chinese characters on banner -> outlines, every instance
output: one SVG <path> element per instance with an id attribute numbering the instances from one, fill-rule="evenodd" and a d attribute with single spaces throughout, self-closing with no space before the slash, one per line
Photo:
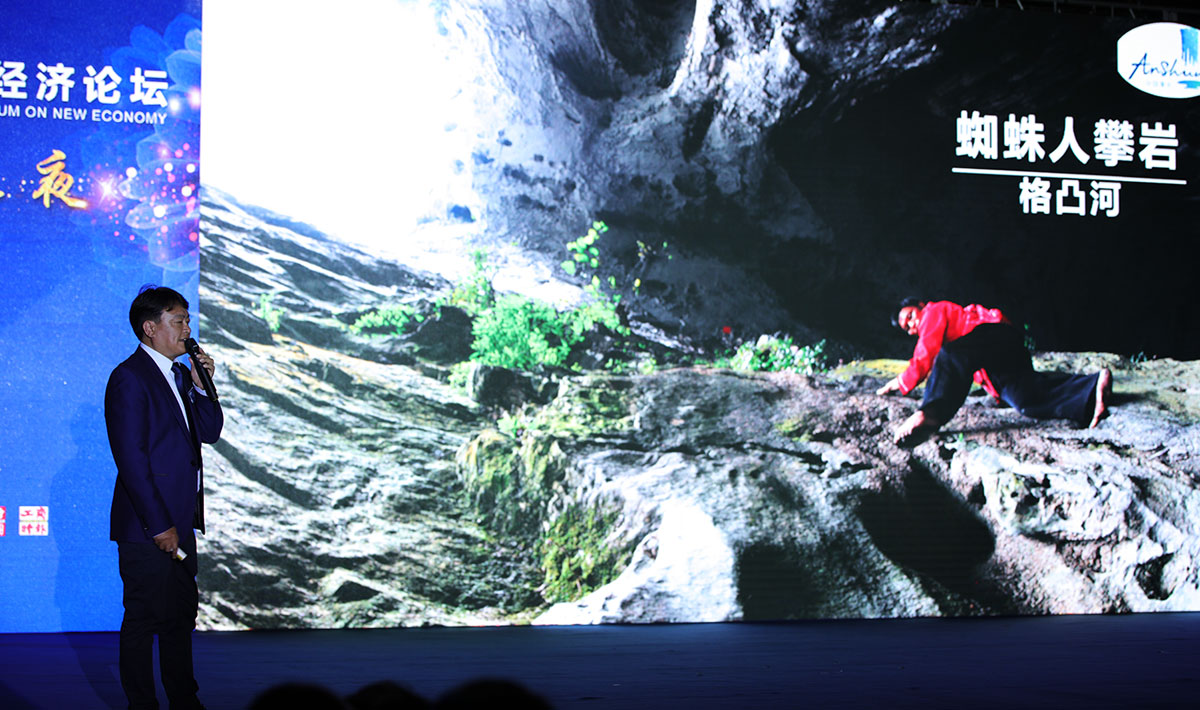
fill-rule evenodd
<path id="1" fill-rule="evenodd" d="M 48 506 L 18 506 L 18 536 L 49 536 Z M 5 537 L 7 532 L 6 527 L 6 506 L 0 506 L 0 537 Z"/>
<path id="2" fill-rule="evenodd" d="M 58 120 L 157 125 L 164 124 L 167 117 L 168 100 L 165 91 L 170 87 L 167 70 L 136 67 L 124 78 L 110 65 L 77 67 L 39 62 L 32 65 L 0 57 L 0 118 L 52 119 Z M 37 164 L 36 169 L 42 176 L 32 197 L 41 200 L 46 208 L 50 208 L 51 197 L 56 198 L 70 208 L 79 209 L 88 207 L 86 200 L 68 194 L 76 180 L 65 169 L 66 154 L 55 149 L 51 155 Z M 79 83 L 82 82 L 82 98 L 91 108 L 66 105 L 80 99 Z M 136 110 L 120 110 L 115 106 L 123 100 Z M 11 196 L 0 190 L 0 198 Z"/>
<path id="3" fill-rule="evenodd" d="M 23 536 L 47 536 L 49 532 L 48 506 L 18 506 L 18 535 Z M 4 508 L 0 506 L 0 536 L 4 535 Z"/>
<path id="4" fill-rule="evenodd" d="M 56 197 L 70 207 L 78 209 L 87 207 L 87 201 L 82 199 L 70 196 L 68 192 L 74 183 L 74 177 L 65 171 L 65 155 L 62 151 L 55 149 L 50 156 L 37 164 L 37 171 L 43 175 L 39 183 L 39 188 L 31 195 L 35 200 L 41 197 L 46 208 L 50 208 L 50 197 Z"/>
<path id="5" fill-rule="evenodd" d="M 34 94 L 37 101 L 67 103 L 78 83 L 74 77 L 80 76 L 84 85 L 86 103 L 93 104 L 114 105 L 120 101 L 124 94 L 121 89 L 123 84 L 129 88 L 128 99 L 135 105 L 165 107 L 167 103 L 163 91 L 168 88 L 167 71 L 135 68 L 130 76 L 121 78 L 110 65 L 97 69 L 91 65 L 86 66 L 83 73 L 61 63 L 48 65 L 39 61 L 36 65 L 37 90 Z M 27 101 L 32 88 L 29 84 L 26 62 L 18 61 L 0 61 L 0 99 Z M 45 117 L 45 108 L 29 105 L 24 112 L 27 117 Z M 13 115 L 10 110 L 2 115 Z"/>
<path id="6" fill-rule="evenodd" d="M 69 194 L 76 181 L 73 175 L 66 171 L 66 155 L 62 150 L 54 149 L 49 156 L 36 164 L 35 169 L 42 176 L 38 181 L 38 187 L 32 194 L 32 200 L 41 199 L 45 208 L 49 209 L 51 205 L 51 197 L 56 198 L 68 207 L 75 209 L 83 209 L 88 207 L 88 201 Z M 8 193 L 0 191 L 0 198 L 9 197 Z"/>
<path id="7" fill-rule="evenodd" d="M 1059 142 L 1048 152 L 1046 127 L 1032 114 L 1020 117 L 1010 113 L 1002 126 L 997 116 L 962 110 L 956 122 L 956 156 L 978 161 L 1014 160 L 1053 165 L 1056 170 L 1026 170 L 955 167 L 952 172 L 982 175 L 1009 175 L 1021 178 L 1017 200 L 1024 214 L 1042 214 L 1117 217 L 1121 209 L 1121 187 L 1125 182 L 1164 185 L 1185 185 L 1187 181 L 1166 177 L 1176 170 L 1176 158 L 1179 141 L 1175 124 L 1140 123 L 1138 131 L 1129 121 L 1117 119 L 1096 119 L 1085 138 L 1090 144 L 1091 151 L 1086 150 L 1077 135 L 1074 116 L 1064 117 L 1061 130 L 1052 134 Z M 1075 173 L 1063 171 L 1080 169 L 1093 161 L 1110 169 L 1128 164 L 1165 177 Z"/>

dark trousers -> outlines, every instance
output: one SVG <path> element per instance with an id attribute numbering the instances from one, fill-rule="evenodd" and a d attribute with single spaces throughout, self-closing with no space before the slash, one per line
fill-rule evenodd
<path id="1" fill-rule="evenodd" d="M 198 592 L 195 579 L 196 563 L 195 539 L 190 537 L 180 539 L 180 547 L 189 556 L 181 563 L 151 543 L 118 542 L 119 567 L 124 589 L 123 593 L 124 615 L 119 634 L 119 657 L 120 679 L 131 709 L 158 709 L 153 673 L 153 639 L 158 635 L 161 680 L 172 708 L 195 707 L 198 687 L 193 674 L 191 634 L 195 627 L 198 607 Z"/>
<path id="2" fill-rule="evenodd" d="M 1038 419 L 1067 419 L 1086 424 L 1093 415 L 1098 374 L 1086 375 L 1034 371 L 1021 331 L 1009 324 L 982 324 L 961 338 L 945 343 L 935 359 L 926 385 L 921 409 L 939 423 L 947 423 L 963 404 L 972 384 L 974 372 L 983 368 L 1002 399 L 1023 415 Z"/>

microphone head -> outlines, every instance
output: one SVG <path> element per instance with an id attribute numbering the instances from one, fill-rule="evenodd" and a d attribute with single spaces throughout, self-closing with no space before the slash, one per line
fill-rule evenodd
<path id="1" fill-rule="evenodd" d="M 199 348 L 198 344 L 196 340 L 192 338 L 185 339 L 185 349 L 190 356 L 194 357 L 199 352 Z"/>

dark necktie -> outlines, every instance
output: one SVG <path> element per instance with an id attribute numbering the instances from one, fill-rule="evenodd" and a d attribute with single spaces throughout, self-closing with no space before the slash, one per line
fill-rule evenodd
<path id="1" fill-rule="evenodd" d="M 172 369 L 176 386 L 182 399 L 194 455 L 192 462 L 199 478 L 198 485 L 196 507 L 194 514 L 193 527 L 204 533 L 203 494 L 203 472 L 200 463 L 200 443 L 198 439 L 192 412 L 192 400 L 193 390 L 187 386 L 187 371 L 181 363 L 172 363 Z"/>

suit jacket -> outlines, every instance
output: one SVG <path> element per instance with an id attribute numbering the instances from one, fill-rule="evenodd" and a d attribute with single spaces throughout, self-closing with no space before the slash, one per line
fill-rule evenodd
<path id="1" fill-rule="evenodd" d="M 194 391 L 190 374 L 185 367 L 185 405 L 191 409 L 196 438 L 192 437 L 169 384 L 149 354 L 140 347 L 113 370 L 108 381 L 105 396 L 105 417 L 110 446 L 118 470 L 110 517 L 110 539 L 122 542 L 150 542 L 154 536 L 174 526 L 182 542 L 193 538 L 193 524 L 197 501 L 198 473 L 202 465 L 200 442 L 212 444 L 218 440 L 223 426 L 223 415 L 220 405 Z"/>

